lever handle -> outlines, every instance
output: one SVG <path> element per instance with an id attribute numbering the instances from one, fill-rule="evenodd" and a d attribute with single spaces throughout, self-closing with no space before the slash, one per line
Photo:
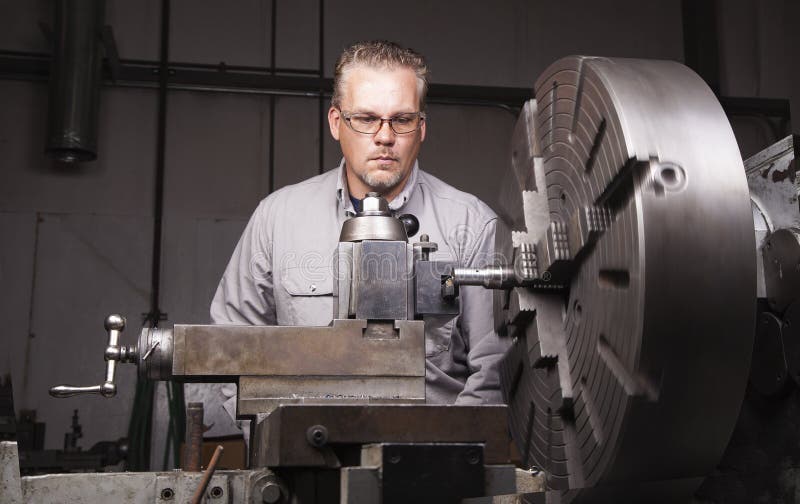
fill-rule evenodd
<path id="1" fill-rule="evenodd" d="M 105 397 L 113 397 L 116 392 L 116 386 L 112 383 L 104 383 L 103 385 L 87 386 L 82 386 L 60 385 L 52 387 L 48 390 L 51 396 L 59 398 L 64 398 L 82 394 L 99 394 Z"/>
<path id="2" fill-rule="evenodd" d="M 117 362 L 135 362 L 135 347 L 118 346 L 121 333 L 124 329 L 126 322 L 124 317 L 113 313 L 105 319 L 104 326 L 108 334 L 108 344 L 104 352 L 104 358 L 106 362 L 106 374 L 104 384 L 92 386 L 82 386 L 60 385 L 51 387 L 49 391 L 50 395 L 57 398 L 63 398 L 81 394 L 99 394 L 108 398 L 116 396 L 116 387 L 114 380 Z"/>

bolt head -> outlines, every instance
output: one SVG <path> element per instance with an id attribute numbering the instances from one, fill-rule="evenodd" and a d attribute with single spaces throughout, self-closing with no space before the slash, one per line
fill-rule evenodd
<path id="1" fill-rule="evenodd" d="M 273 482 L 268 482 L 261 490 L 262 501 L 266 504 L 275 504 L 279 502 L 281 498 L 282 493 L 280 487 L 277 483 Z"/>
<path id="2" fill-rule="evenodd" d="M 326 427 L 322 425 L 315 425 L 308 428 L 306 432 L 306 438 L 310 445 L 316 448 L 320 448 L 327 444 L 328 438 L 328 431 Z"/>
<path id="3" fill-rule="evenodd" d="M 375 213 L 379 212 L 384 213 L 388 213 L 389 210 L 387 201 L 383 198 L 377 193 L 368 193 L 363 201 L 363 213 Z"/>

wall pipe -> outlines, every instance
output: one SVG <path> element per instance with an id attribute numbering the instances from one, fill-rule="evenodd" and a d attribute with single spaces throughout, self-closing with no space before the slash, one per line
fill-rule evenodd
<path id="1" fill-rule="evenodd" d="M 100 86 L 102 79 L 102 38 L 105 10 L 105 0 L 56 0 L 55 5 L 55 22 L 52 58 L 50 68 L 50 87 L 48 120 L 45 153 L 57 160 L 70 163 L 96 160 L 97 154 L 97 140 Z"/>

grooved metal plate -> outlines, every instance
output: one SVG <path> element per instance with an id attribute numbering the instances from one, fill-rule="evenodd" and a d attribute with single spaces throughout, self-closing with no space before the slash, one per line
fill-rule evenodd
<path id="1" fill-rule="evenodd" d="M 520 287 L 513 294 L 527 324 L 517 323 L 515 344 L 503 364 L 503 388 L 511 410 L 511 430 L 525 462 L 547 471 L 549 489 L 559 490 L 606 487 L 615 483 L 693 479 L 711 473 L 722 454 L 736 421 L 747 378 L 755 323 L 756 265 L 752 214 L 743 164 L 730 125 L 712 92 L 693 71 L 676 62 L 570 56 L 555 63 L 537 80 L 532 135 L 527 139 L 540 163 L 529 162 L 531 172 L 538 165 L 546 182 L 539 195 L 548 199 L 550 221 L 570 226 L 578 212 L 597 207 L 610 211 L 610 224 L 588 247 L 571 251 L 573 271 L 568 290 L 551 294 L 531 293 Z M 564 492 L 562 502 L 592 502 L 590 490 Z M 541 236 L 514 235 L 518 242 L 535 244 Z"/>

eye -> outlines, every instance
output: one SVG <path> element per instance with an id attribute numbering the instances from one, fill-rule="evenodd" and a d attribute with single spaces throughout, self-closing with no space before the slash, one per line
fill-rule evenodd
<path id="1" fill-rule="evenodd" d="M 378 120 L 378 118 L 374 116 L 370 115 L 355 115 L 351 117 L 351 121 L 355 121 L 360 124 L 371 124 Z"/>
<path id="2" fill-rule="evenodd" d="M 413 117 L 405 116 L 397 116 L 392 119 L 393 123 L 397 125 L 406 125 L 410 124 L 413 120 Z"/>

